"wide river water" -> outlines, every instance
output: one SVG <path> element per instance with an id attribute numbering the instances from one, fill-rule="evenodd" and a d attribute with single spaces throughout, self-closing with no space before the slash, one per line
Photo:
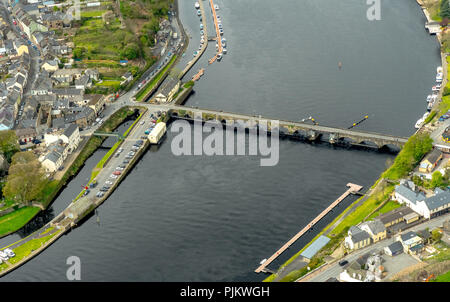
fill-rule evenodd
<path id="1" fill-rule="evenodd" d="M 280 141 L 280 161 L 275 167 L 260 167 L 258 156 L 173 156 L 170 144 L 173 134 L 169 132 L 159 149 L 150 149 L 113 194 L 92 217 L 60 239 L 38 256 L 1 279 L 7 281 L 66 281 L 66 258 L 73 255 L 80 257 L 82 266 L 81 276 L 83 281 L 260 281 L 266 275 L 252 273 L 263 258 L 267 258 L 347 189 L 345 185 L 350 181 L 369 188 L 393 158 L 391 154 L 331 147 L 325 144 L 313 145 L 287 140 Z M 199 62 L 185 78 L 189 77 L 201 67 L 206 67 L 205 74 L 195 86 L 195 93 L 187 100 L 187 105 L 228 111 L 263 115 L 275 118 L 297 120 L 312 116 L 322 125 L 347 127 L 367 114 L 370 118 L 358 127 L 365 130 L 407 136 L 413 134 L 415 121 L 425 112 L 425 99 L 434 82 L 436 67 L 440 65 L 439 45 L 435 38 L 427 34 L 424 28 L 425 19 L 415 0 L 382 1 L 380 21 L 368 21 L 366 17 L 367 4 L 360 0 L 280 0 L 217 0 L 229 51 L 221 61 L 208 66 L 207 62 L 215 50 L 213 41 Z M 1 246 L 19 239 L 35 227 L 63 210 L 78 193 L 90 174 L 90 170 L 107 151 L 103 149 L 94 154 L 77 177 L 73 179 L 51 207 L 24 230 L 0 240 Z M 194 8 L 194 0 L 180 0 L 180 17 L 186 30 L 192 37 L 187 52 L 180 65 L 191 59 L 199 44 L 199 21 Z M 276 268 L 302 247 L 324 226 L 357 197 L 352 196 L 320 222 L 314 230 L 303 237 L 269 267 Z M 209 15 L 209 1 L 204 1 Z"/>

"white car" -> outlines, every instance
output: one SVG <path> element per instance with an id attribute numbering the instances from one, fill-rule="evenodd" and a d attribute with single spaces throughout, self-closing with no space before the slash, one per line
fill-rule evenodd
<path id="1" fill-rule="evenodd" d="M 112 174 L 111 173 L 110 178 L 115 179 L 119 178 L 118 177 L 117 175 Z"/>
<path id="2" fill-rule="evenodd" d="M 116 170 L 119 171 L 123 171 L 124 169 L 120 167 L 116 167 Z"/>
<path id="3" fill-rule="evenodd" d="M 114 184 L 113 183 L 113 182 L 108 180 L 108 181 L 105 182 L 105 184 L 110 185 Z"/>
<path id="4" fill-rule="evenodd" d="M 15 257 L 15 254 L 11 249 L 7 248 L 3 251 L 10 257 Z"/>

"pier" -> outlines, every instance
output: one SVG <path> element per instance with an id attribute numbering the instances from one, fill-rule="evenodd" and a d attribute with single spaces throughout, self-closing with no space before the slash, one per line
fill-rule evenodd
<path id="1" fill-rule="evenodd" d="M 213 62 L 216 61 L 218 57 L 218 54 L 222 53 L 222 44 L 220 32 L 218 25 L 217 17 L 215 8 L 213 0 L 210 0 L 211 11 L 212 11 L 214 21 L 216 32 L 216 40 L 218 44 L 218 47 L 217 52 L 215 56 L 209 60 L 209 64 L 215 63 Z"/>
<path id="2" fill-rule="evenodd" d="M 349 195 L 357 192 L 361 190 L 363 187 L 352 183 L 348 183 L 347 185 L 349 189 L 323 211 L 306 226 L 286 243 L 270 257 L 261 264 L 255 271 L 257 273 L 270 271 L 266 267 L 271 263 L 287 249 L 318 222 L 328 213 L 341 202 Z"/>
<path id="3" fill-rule="evenodd" d="M 192 77 L 192 80 L 195 81 L 199 80 L 200 78 L 204 73 L 204 68 L 201 68 L 198 72 L 197 74 Z"/>
<path id="4" fill-rule="evenodd" d="M 208 44 L 207 27 L 206 21 L 206 17 L 204 9 L 203 1 L 201 0 L 199 2 L 202 19 L 203 29 L 204 33 L 203 36 L 204 42 L 201 49 L 195 57 L 190 61 L 188 63 L 181 73 L 180 78 L 181 79 L 195 64 L 201 56 L 202 56 L 206 49 Z"/>

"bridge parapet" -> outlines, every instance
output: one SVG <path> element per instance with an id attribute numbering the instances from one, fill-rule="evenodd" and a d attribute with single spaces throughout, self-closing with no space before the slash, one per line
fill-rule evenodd
<path id="1" fill-rule="evenodd" d="M 169 113 L 173 118 L 180 118 L 188 120 L 192 120 L 197 117 L 204 121 L 216 121 L 229 125 L 233 121 L 236 125 L 239 121 L 243 122 L 242 126 L 246 128 L 253 127 L 252 125 L 265 121 L 270 132 L 272 125 L 271 120 L 276 120 L 278 123 L 278 129 L 282 135 L 297 137 L 302 137 L 308 140 L 315 140 L 324 135 L 328 135 L 328 142 L 334 144 L 341 143 L 345 141 L 350 144 L 355 145 L 366 145 L 369 147 L 372 145 L 378 148 L 382 148 L 389 145 L 401 148 L 406 142 L 408 138 L 350 129 L 346 129 L 334 127 L 330 127 L 319 125 L 315 125 L 299 122 L 270 119 L 260 116 L 255 116 L 218 111 L 177 106 L 170 106 Z"/>

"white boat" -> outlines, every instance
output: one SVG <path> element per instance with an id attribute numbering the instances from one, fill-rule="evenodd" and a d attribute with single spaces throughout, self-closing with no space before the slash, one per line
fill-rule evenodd
<path id="1" fill-rule="evenodd" d="M 429 102 L 432 100 L 432 95 L 428 95 L 426 101 Z"/>
<path id="2" fill-rule="evenodd" d="M 215 3 L 214 8 L 215 10 L 219 10 L 219 6 L 216 4 Z"/>
<path id="3" fill-rule="evenodd" d="M 434 104 L 434 102 L 429 102 L 431 103 L 428 103 L 427 107 L 427 111 L 431 111 L 432 108 Z"/>
<path id="4" fill-rule="evenodd" d="M 222 49 L 223 54 L 227 54 L 227 49 L 225 48 Z"/>
<path id="5" fill-rule="evenodd" d="M 436 82 L 441 83 L 443 79 L 443 73 L 438 73 L 436 76 Z"/>
<path id="6" fill-rule="evenodd" d="M 201 10 L 197 10 L 197 15 L 200 16 L 201 16 Z"/>
<path id="7" fill-rule="evenodd" d="M 438 89 L 437 85 L 436 85 L 432 87 L 432 91 L 439 91 L 439 87 Z"/>
<path id="8" fill-rule="evenodd" d="M 437 67 L 437 73 L 443 73 L 443 69 L 442 66 L 438 66 L 440 67 Z"/>
<path id="9" fill-rule="evenodd" d="M 219 53 L 217 56 L 217 60 L 220 61 L 222 58 L 222 53 Z"/>
<path id="10" fill-rule="evenodd" d="M 263 259 L 260 263 L 262 265 L 265 261 L 266 263 L 267 259 Z"/>
<path id="11" fill-rule="evenodd" d="M 200 6 L 199 2 L 195 2 L 195 5 L 194 5 L 197 10 L 198 8 L 199 10 Z"/>
<path id="12" fill-rule="evenodd" d="M 415 128 L 418 129 L 421 127 L 424 121 L 424 120 L 425 119 L 421 118 L 418 120 L 417 121 L 415 125 Z"/>

